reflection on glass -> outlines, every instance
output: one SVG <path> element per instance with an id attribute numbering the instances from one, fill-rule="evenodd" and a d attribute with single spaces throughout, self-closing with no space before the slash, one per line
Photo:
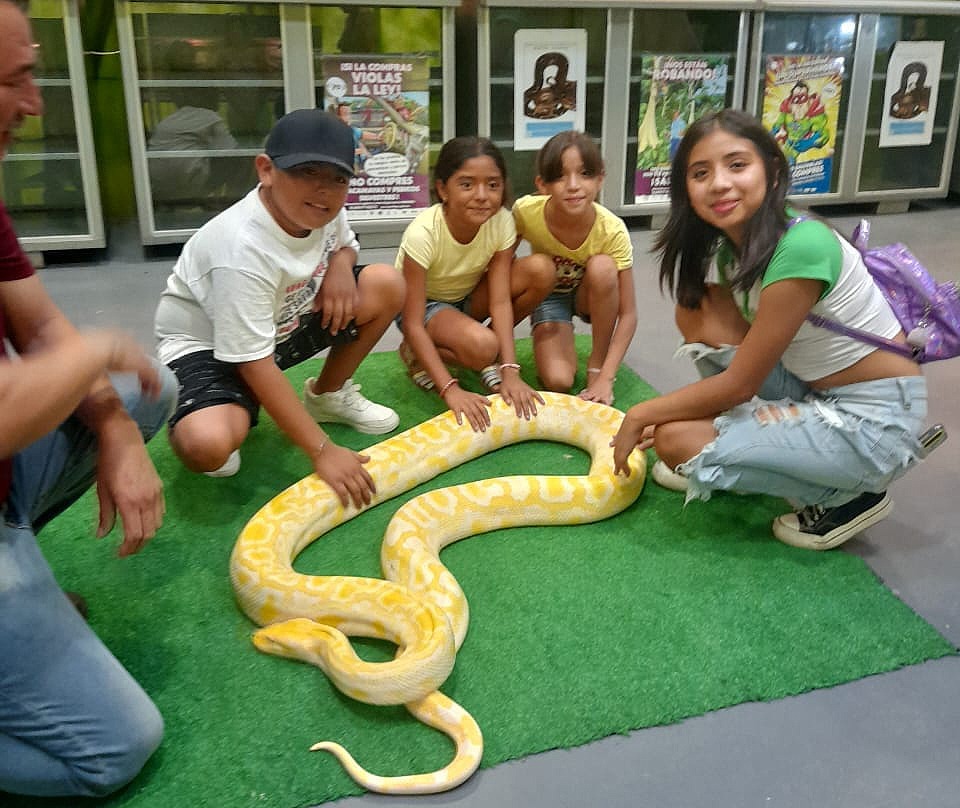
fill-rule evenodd
<path id="1" fill-rule="evenodd" d="M 284 114 L 284 82 L 279 7 L 273 4 L 189 4 L 135 3 L 131 5 L 147 153 L 147 164 L 156 230 L 194 229 L 244 195 L 256 182 L 252 152 L 260 150 L 275 120 Z"/>
<path id="2" fill-rule="evenodd" d="M 270 4 L 194 4 L 173 7 L 167 4 L 137 3 L 132 5 L 138 71 L 142 80 L 187 92 L 201 86 L 219 88 L 219 107 L 228 129 L 239 144 L 260 147 L 276 118 L 284 113 L 282 50 L 278 7 Z M 148 130 L 162 117 L 162 110 L 145 108 Z M 171 59 L 171 48 L 184 50 L 178 58 Z"/>
<path id="3" fill-rule="evenodd" d="M 89 232 L 65 35 L 60 5 L 41 1 L 31 7 L 31 26 L 37 46 L 34 74 L 44 100 L 44 114 L 25 118 L 0 169 L 0 196 L 17 223 L 18 235 L 24 238 L 63 235 L 81 235 Z"/>
<path id="4" fill-rule="evenodd" d="M 21 238 L 54 235 L 83 234 L 89 232 L 79 157 L 49 157 L 45 159 L 5 159 L 0 170 L 0 193 L 8 210 L 17 223 L 18 234 Z"/>
<path id="5" fill-rule="evenodd" d="M 31 23 L 34 39 L 37 44 L 36 55 L 37 60 L 34 71 L 35 76 L 39 79 L 62 78 L 69 78 L 69 72 L 65 37 L 62 19 L 40 19 L 32 18 Z"/>

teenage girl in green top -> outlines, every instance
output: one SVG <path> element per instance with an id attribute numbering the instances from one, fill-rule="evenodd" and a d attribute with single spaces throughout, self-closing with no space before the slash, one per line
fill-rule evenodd
<path id="1" fill-rule="evenodd" d="M 738 110 L 725 110 L 694 122 L 683 138 L 671 168 L 671 214 L 655 245 L 662 253 L 660 279 L 677 301 L 676 320 L 685 344 L 682 350 L 694 357 L 703 379 L 630 408 L 613 443 L 615 470 L 628 474 L 627 457 L 634 448 L 654 447 L 661 459 L 654 468 L 654 479 L 669 487 L 687 490 L 687 498 L 709 499 L 714 490 L 763 493 L 785 497 L 797 511 L 775 519 L 772 532 L 783 542 L 813 549 L 833 548 L 887 515 L 893 507 L 885 489 L 916 460 L 927 407 L 926 382 L 914 361 L 816 326 L 805 319 L 811 313 L 900 342 L 905 338 L 887 302 L 870 277 L 857 250 L 822 221 L 811 218 L 793 224 L 785 200 L 789 184 L 788 164 L 775 141 L 754 117 Z"/>

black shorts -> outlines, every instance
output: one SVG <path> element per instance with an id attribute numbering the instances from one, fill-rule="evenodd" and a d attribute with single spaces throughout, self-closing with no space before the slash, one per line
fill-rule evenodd
<path id="1" fill-rule="evenodd" d="M 186 415 L 205 408 L 226 403 L 236 403 L 248 412 L 251 428 L 258 423 L 259 401 L 243 380 L 237 370 L 237 364 L 216 359 L 212 350 L 204 350 L 188 354 L 169 363 L 179 382 L 178 406 L 167 425 L 171 428 Z M 304 320 L 290 336 L 275 347 L 274 359 L 279 367 L 284 370 L 311 358 L 326 348 L 356 340 L 358 330 L 353 322 L 334 336 L 321 325 L 321 313 L 314 313 Z"/>

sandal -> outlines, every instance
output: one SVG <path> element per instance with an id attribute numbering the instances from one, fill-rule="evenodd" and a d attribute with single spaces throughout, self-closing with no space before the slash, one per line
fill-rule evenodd
<path id="1" fill-rule="evenodd" d="M 432 390 L 435 386 L 433 381 L 420 363 L 415 354 L 408 344 L 402 340 L 398 349 L 398 353 L 407 370 L 408 375 L 417 386 L 426 391 Z"/>
<path id="2" fill-rule="evenodd" d="M 493 364 L 485 367 L 479 371 L 479 377 L 482 384 L 491 392 L 497 392 L 496 388 L 500 387 L 502 380 L 501 374 L 497 365 Z"/>

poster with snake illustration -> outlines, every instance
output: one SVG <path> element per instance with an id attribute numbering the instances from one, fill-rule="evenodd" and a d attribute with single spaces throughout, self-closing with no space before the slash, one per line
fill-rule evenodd
<path id="1" fill-rule="evenodd" d="M 637 158 L 635 182 L 636 202 L 669 198 L 670 165 L 674 154 L 687 127 L 704 114 L 722 109 L 727 101 L 729 54 L 696 54 L 692 55 L 646 55 L 642 60 L 637 139 Z"/>
<path id="2" fill-rule="evenodd" d="M 779 144 L 790 165 L 792 194 L 826 193 L 830 191 L 844 73 L 844 58 L 830 55 L 774 55 L 767 58 L 763 103 L 762 121 Z"/>
<path id="3" fill-rule="evenodd" d="M 429 113 L 429 59 L 425 54 L 365 55 L 341 55 L 321 59 L 323 75 L 323 107 L 337 115 L 352 128 L 354 135 L 356 176 L 351 180 L 347 203 L 352 221 L 392 216 L 402 210 L 420 210 L 430 205 L 428 160 L 430 140 Z"/>
<path id="4" fill-rule="evenodd" d="M 883 148 L 903 146 L 925 146 L 931 144 L 935 119 L 944 45 L 944 41 L 897 41 L 893 48 L 887 67 L 885 89 L 882 101 L 882 113 L 879 146 Z"/>
<path id="5" fill-rule="evenodd" d="M 585 111 L 587 32 L 582 29 L 520 29 L 514 35 L 514 150 L 538 150 L 548 139 L 559 132 L 571 130 L 583 131 L 585 126 Z"/>

